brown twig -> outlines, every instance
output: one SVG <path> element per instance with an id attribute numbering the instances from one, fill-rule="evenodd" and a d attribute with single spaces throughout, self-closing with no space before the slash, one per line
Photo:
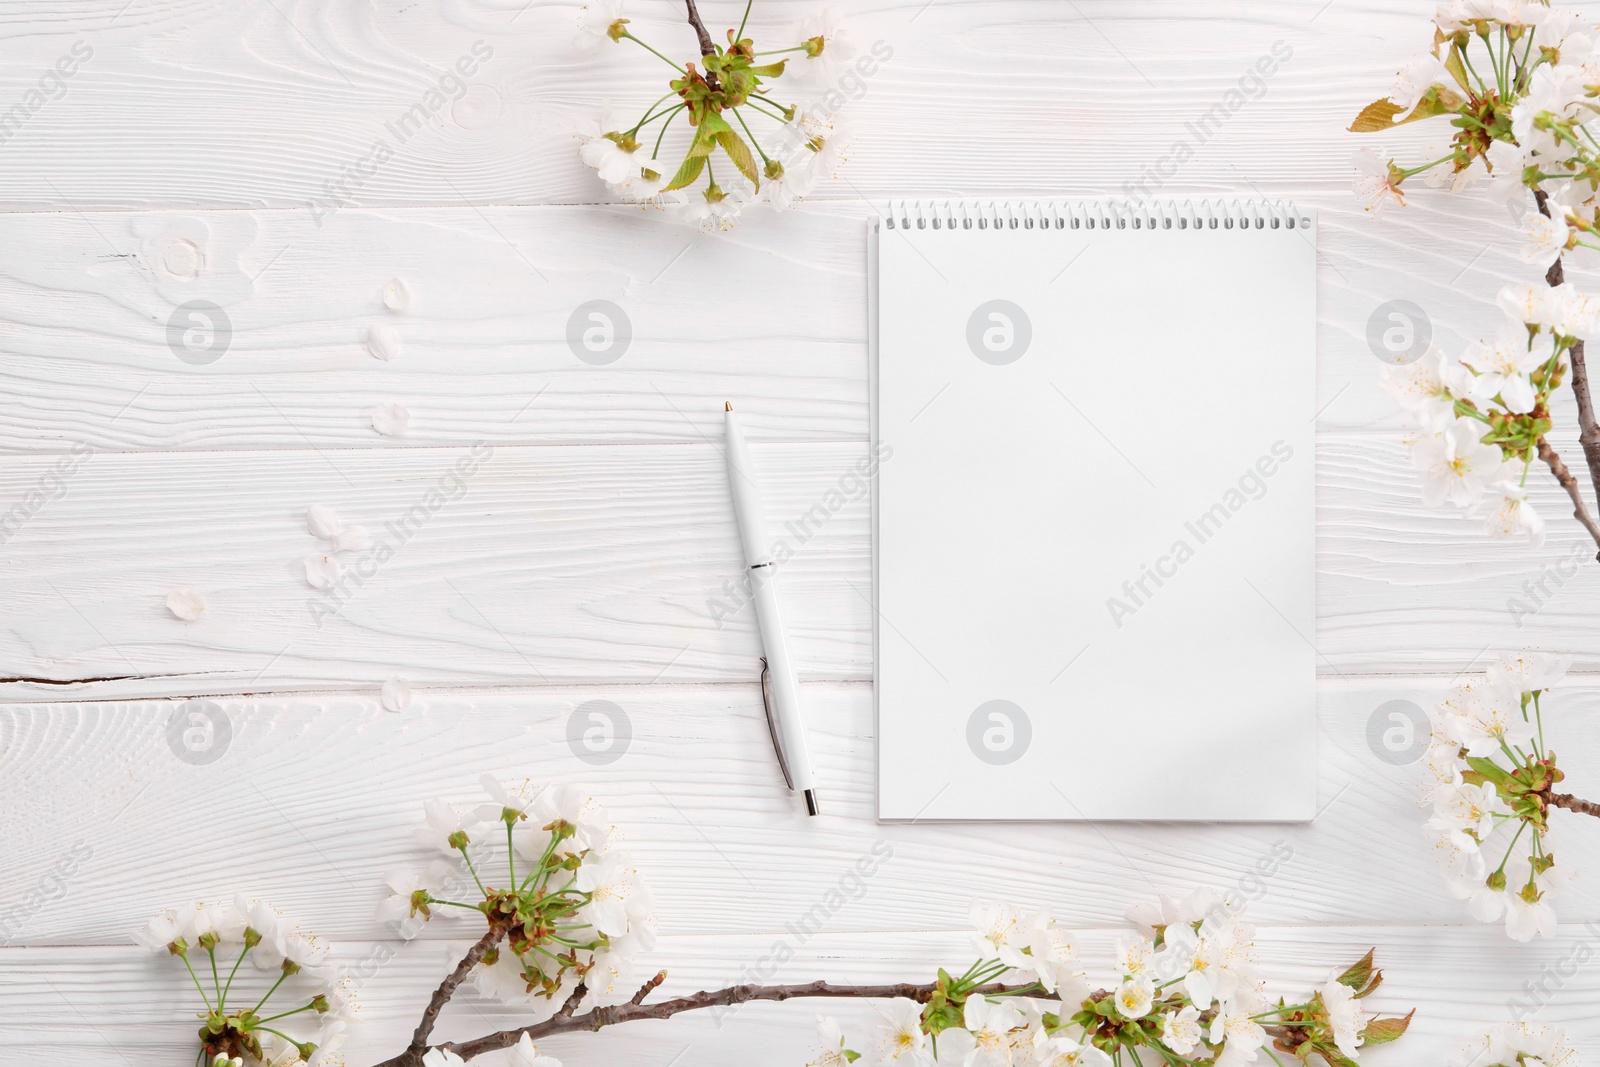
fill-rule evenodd
<path id="1" fill-rule="evenodd" d="M 715 56 L 716 51 L 712 38 L 700 16 L 694 0 L 685 0 L 687 11 L 688 21 L 695 30 L 697 34 L 702 57 Z M 719 88 L 718 78 L 714 72 L 708 71 L 705 76 L 706 82 L 713 91 Z"/>
<path id="2" fill-rule="evenodd" d="M 482 959 L 508 932 L 510 921 L 501 920 L 490 923 L 489 929 L 468 951 L 452 972 L 436 989 L 423 1013 L 410 1044 L 403 1053 L 385 1062 L 392 1067 L 419 1067 L 428 1046 L 428 1040 L 441 1011 L 471 971 Z"/>
<path id="3" fill-rule="evenodd" d="M 663 970 L 659 972 L 643 985 L 634 995 L 628 1003 L 638 1005 L 647 996 L 663 983 L 667 976 L 667 972 Z"/>
<path id="4" fill-rule="evenodd" d="M 1545 793 L 1544 798 L 1548 805 L 1558 807 L 1577 813 L 1600 817 L 1600 805 L 1594 802 L 1583 800 L 1569 794 Z"/>
<path id="5" fill-rule="evenodd" d="M 588 992 L 586 984 L 583 980 L 579 980 L 562 1007 L 558 1012 L 556 1018 L 570 1018 Z"/>
<path id="6" fill-rule="evenodd" d="M 644 1019 L 665 1019 L 682 1012 L 756 1001 L 779 1001 L 801 998 L 860 999 L 907 999 L 925 1003 L 936 989 L 935 985 L 898 984 L 875 986 L 835 985 L 822 981 L 801 985 L 777 986 L 736 986 L 714 991 L 705 991 L 651 1005 L 639 1003 L 665 976 L 659 973 L 627 1003 L 595 1008 L 580 1015 L 559 1015 L 535 1025 L 488 1034 L 477 1039 L 441 1045 L 467 1061 L 488 1052 L 516 1045 L 524 1034 L 534 1041 L 558 1033 L 599 1030 L 607 1026 Z M 999 995 L 1037 987 L 990 985 L 975 991 L 975 995 Z M 404 1053 L 376 1067 L 415 1067 Z"/>
<path id="7" fill-rule="evenodd" d="M 1600 499 L 1600 422 L 1597 418 L 1591 396 L 1587 375 L 1584 342 L 1579 339 L 1570 349 L 1572 389 L 1577 401 L 1580 442 L 1598 499 Z M 1553 288 L 1565 282 L 1563 260 L 1559 257 L 1546 273 L 1547 284 Z M 1547 193 L 1535 191 L 1536 201 L 1541 214 L 1550 218 Z"/>
<path id="8" fill-rule="evenodd" d="M 1574 505 L 1574 517 L 1585 527 L 1600 549 L 1600 526 L 1590 514 L 1583 498 L 1580 486 L 1557 452 L 1550 446 L 1545 438 L 1541 437 L 1538 441 L 1538 455 L 1549 467 L 1556 479 L 1566 491 Z M 1595 558 L 1600 562 L 1600 551 Z"/>

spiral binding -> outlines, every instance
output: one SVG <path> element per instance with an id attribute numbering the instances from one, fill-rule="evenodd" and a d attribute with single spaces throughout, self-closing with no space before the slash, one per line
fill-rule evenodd
<path id="1" fill-rule="evenodd" d="M 1002 200 L 890 200 L 881 222 L 887 229 L 924 230 L 1146 229 L 1189 230 L 1309 229 L 1313 222 L 1292 200 L 1213 200 L 1191 201 L 1042 200 L 1030 201 Z"/>

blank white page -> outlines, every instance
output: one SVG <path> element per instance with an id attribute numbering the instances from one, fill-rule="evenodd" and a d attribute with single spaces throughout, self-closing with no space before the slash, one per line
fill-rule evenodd
<path id="1" fill-rule="evenodd" d="M 874 509 L 879 812 L 882 819 L 1306 821 L 1315 807 L 1315 217 L 1292 206 L 1173 207 L 1105 228 L 1113 209 L 1095 203 L 987 209 L 944 204 L 922 214 L 892 208 L 896 228 L 875 220 L 874 434 L 880 457 Z"/>

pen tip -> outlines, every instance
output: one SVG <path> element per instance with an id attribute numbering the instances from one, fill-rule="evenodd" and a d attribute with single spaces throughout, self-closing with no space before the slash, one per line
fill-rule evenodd
<path id="1" fill-rule="evenodd" d="M 815 791 L 811 789 L 806 789 L 803 793 L 808 816 L 817 816 L 820 812 L 820 808 Z"/>
<path id="2" fill-rule="evenodd" d="M 731 412 L 733 410 L 732 407 L 731 402 L 725 402 L 725 411 Z"/>

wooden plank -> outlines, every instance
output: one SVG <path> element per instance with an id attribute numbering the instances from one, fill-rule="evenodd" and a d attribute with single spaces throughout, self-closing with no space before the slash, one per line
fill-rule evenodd
<path id="1" fill-rule="evenodd" d="M 1590 927 L 1566 926 L 1557 940 L 1521 947 L 1479 928 L 1353 925 L 1258 929 L 1257 941 L 1272 995 L 1304 993 L 1373 945 L 1385 974 L 1384 986 L 1365 1006 L 1380 1011 L 1419 1010 L 1403 1042 L 1362 1052 L 1361 1063 L 1381 1067 L 1443 1062 L 1490 1023 L 1509 1018 L 1508 991 L 1517 979 L 1543 983 L 1552 992 L 1532 1018 L 1565 1028 L 1586 1060 L 1600 1053 L 1600 1023 L 1591 1007 L 1600 990 L 1600 970 L 1573 961 L 1592 958 L 1596 935 Z M 193 986 L 173 962 L 132 948 L 66 947 L 0 950 L 0 1050 L 17 1062 L 66 1062 L 87 1057 L 134 1067 L 167 1067 L 193 1059 Z M 930 980 L 934 967 L 971 961 L 967 937 L 954 931 L 895 934 L 820 934 L 802 943 L 781 931 L 738 936 L 663 936 L 649 963 L 670 971 L 659 997 L 724 986 L 753 967 L 774 972 L 770 982 L 828 978 L 838 981 Z M 817 1012 L 840 1017 L 849 1036 L 871 1037 L 879 1020 L 870 1003 L 820 1002 L 746 1005 L 724 1015 L 703 1012 L 550 1041 L 540 1048 L 570 1064 L 665 1065 L 675 1056 L 711 1067 L 745 1067 L 758 1047 L 762 1064 L 800 1066 L 813 1052 Z M 351 1067 L 373 1063 L 401 1048 L 430 992 L 466 943 L 337 943 L 334 957 L 364 978 L 357 993 L 362 1012 L 343 1051 Z M 465 996 L 448 1007 L 436 1032 L 442 1040 L 460 1040 L 530 1020 L 536 1015 Z M 1092 978 L 1103 981 L 1114 945 L 1108 930 L 1082 939 Z M 763 962 L 782 941 L 796 956 L 775 969 Z"/>
<path id="2" fill-rule="evenodd" d="M 866 438 L 864 227 L 861 212 L 828 212 L 753 225 L 730 240 L 704 237 L 633 209 L 451 209 L 343 213 L 320 229 L 302 212 L 247 212 L 24 215 L 0 218 L 0 238 L 11 252 L 0 266 L 0 449 L 61 452 L 78 443 L 106 450 L 335 447 L 394 448 L 434 445 L 702 441 L 726 399 L 738 400 L 758 436 L 831 440 Z M 393 401 L 407 406 L 412 418 L 405 436 L 384 438 L 372 427 L 371 409 Z M 387 363 L 370 355 L 366 335 L 375 325 L 395 332 L 401 352 Z M 411 294 L 405 313 L 386 311 L 380 293 L 393 277 Z M 614 332 L 581 342 L 597 300 Z M 721 292 L 727 276 L 759 278 L 757 290 L 741 295 Z M 220 306 L 200 321 L 177 309 L 194 300 Z M 174 343 L 171 321 L 202 326 L 203 332 Z"/>
<path id="3" fill-rule="evenodd" d="M 11 705 L 0 710 L 0 750 L 18 771 L 0 783 L 6 862 L 0 863 L 1 939 L 17 944 L 121 944 L 129 931 L 162 907 L 242 890 L 266 898 L 335 940 L 386 937 L 372 917 L 386 875 L 424 858 L 412 838 L 424 797 L 475 800 L 481 772 L 583 784 L 603 800 L 654 891 L 662 930 L 678 934 L 757 933 L 800 923 L 842 883 L 850 900 L 828 918 L 832 931 L 960 929 L 971 898 L 1002 891 L 1029 905 L 1059 900 L 1079 925 L 1116 926 L 1129 899 L 1211 885 L 1237 894 L 1260 924 L 1447 924 L 1467 921 L 1428 853 L 1417 799 L 1419 768 L 1388 763 L 1368 738 L 1377 708 L 1395 700 L 1436 704 L 1447 678 L 1325 684 L 1318 775 L 1321 814 L 1315 825 L 971 824 L 876 825 L 871 694 L 864 686 L 806 686 L 825 815 L 809 821 L 781 786 L 754 686 L 604 688 L 423 692 L 404 714 L 382 711 L 371 696 L 329 695 L 283 700 L 221 700 L 226 719 L 196 756 L 181 741 L 192 704 Z M 1591 751 L 1600 739 L 1600 689 L 1585 685 L 1551 703 L 1551 744 L 1562 753 Z M 630 725 L 631 738 L 603 765 L 568 738 L 594 701 L 610 701 Z M 1600 869 L 1600 844 L 1578 816 L 1557 815 L 1552 848 L 1573 868 Z M 1600 919 L 1600 882 L 1580 878 L 1559 903 L 1565 921 Z M 1600 770 L 1569 760 L 1577 795 L 1600 796 Z M 890 852 L 859 888 L 851 867 L 880 846 Z M 428 926 L 425 937 L 460 936 L 446 923 Z M 708 912 L 707 892 L 727 894 Z M 41 888 L 47 898 L 15 910 Z"/>
<path id="4" fill-rule="evenodd" d="M 438 208 L 343 212 L 320 227 L 303 211 L 96 212 L 0 216 L 0 377 L 0 452 L 63 452 L 76 445 L 115 451 L 452 446 L 483 440 L 496 444 L 695 443 L 717 431 L 718 400 L 735 398 L 748 413 L 753 437 L 784 440 L 862 440 L 868 435 L 864 223 L 873 209 L 857 203 L 815 205 L 781 217 L 757 216 L 731 235 L 703 236 L 630 208 Z M 1379 364 L 1368 347 L 1368 322 L 1386 301 L 1405 298 L 1423 308 L 1438 343 L 1454 352 L 1498 326 L 1494 294 L 1503 283 L 1535 276 L 1510 256 L 1521 240 L 1504 214 L 1479 201 L 1432 199 L 1373 223 L 1344 195 L 1322 205 L 1318 425 L 1327 432 L 1403 429 L 1398 408 L 1378 387 Z M 569 326 L 593 300 L 620 307 L 629 340 L 613 363 L 568 342 Z M 178 307 L 199 299 L 219 305 L 230 331 L 224 343 L 196 334 L 175 348 L 168 322 L 196 323 Z M 412 416 L 405 436 L 385 438 L 373 429 L 370 412 L 390 401 L 404 404 Z M 394 329 L 402 351 L 389 363 L 369 355 L 366 331 L 379 323 Z M 385 311 L 379 294 L 392 277 L 403 280 L 411 299 L 403 315 Z M 902 235 L 935 261 L 941 254 L 937 233 Z M 1570 428 L 1575 417 L 1564 395 L 1558 422 Z M 725 289 L 729 277 L 752 279 L 753 288 Z"/>
<path id="5" fill-rule="evenodd" d="M 92 455 L 60 478 L 57 457 L 19 457 L 0 471 L 0 499 L 25 505 L 4 550 L 13 625 L 0 633 L 0 695 L 29 701 L 375 687 L 395 673 L 427 685 L 736 681 L 753 678 L 758 652 L 754 623 L 732 583 L 740 576 L 723 460 L 713 439 L 687 446 L 495 448 L 460 485 L 451 473 L 474 456 L 469 449 L 344 450 Z M 1319 460 L 1319 633 L 1324 676 L 1455 672 L 1494 648 L 1533 645 L 1576 654 L 1582 670 L 1600 669 L 1600 621 L 1582 607 L 1594 573 L 1552 486 L 1536 485 L 1533 500 L 1552 517 L 1552 539 L 1541 549 L 1487 539 L 1478 520 L 1421 506 L 1415 474 L 1389 435 L 1326 435 Z M 857 478 L 866 445 L 756 445 L 773 529 L 795 551 L 786 582 L 798 663 L 809 680 L 870 678 L 868 504 Z M 324 547 L 305 530 L 305 508 L 324 503 L 375 537 L 366 553 L 345 553 L 344 585 L 324 594 L 308 585 L 302 562 Z M 180 622 L 162 604 L 179 585 L 202 591 L 211 607 L 199 620 Z"/>
<path id="6" fill-rule="evenodd" d="M 593 202 L 599 185 L 568 146 L 574 126 L 607 97 L 629 114 L 665 92 L 666 67 L 629 45 L 582 54 L 570 48 L 577 4 L 495 0 L 463 0 L 439 5 L 198 1 L 183 8 L 109 0 L 87 10 L 66 0 L 43 0 L 0 17 L 11 61 L 0 84 L 0 101 L 17 102 L 80 40 L 94 51 L 58 96 L 30 115 L 0 155 L 0 207 L 196 205 L 294 207 L 340 195 L 364 205 Z M 1184 0 L 1156 0 L 1131 7 L 1116 0 L 1082 0 L 1074 10 L 1038 0 L 896 0 L 851 14 L 851 36 L 864 46 L 882 40 L 894 53 L 874 74 L 838 84 L 859 137 L 844 177 L 822 195 L 994 195 L 1118 191 L 1154 169 L 1166 170 L 1165 187 L 1214 195 L 1256 184 L 1276 195 L 1292 184 L 1345 182 L 1351 115 L 1387 89 L 1393 71 L 1423 48 L 1431 2 L 1298 4 L 1233 9 L 1196 21 Z M 630 8 L 631 29 L 659 46 L 692 59 L 692 39 L 674 4 Z M 758 4 L 753 30 L 765 44 L 815 6 L 798 0 Z M 427 96 L 479 40 L 494 52 L 466 81 L 459 101 Z M 420 103 L 434 112 L 427 129 L 407 136 L 393 130 Z M 1276 44 L 1292 54 L 1265 81 L 1249 80 Z M 725 1 L 706 9 L 719 37 L 740 6 Z M 1092 164 L 1073 135 L 1093 140 Z M 951 151 L 959 143 L 981 143 L 982 151 Z"/>

